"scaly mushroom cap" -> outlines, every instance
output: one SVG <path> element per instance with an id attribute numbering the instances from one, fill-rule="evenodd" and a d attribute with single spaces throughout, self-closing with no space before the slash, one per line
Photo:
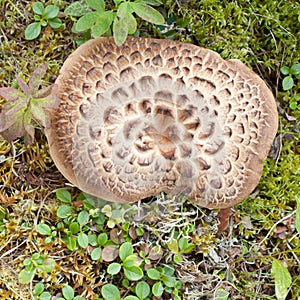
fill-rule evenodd
<path id="1" fill-rule="evenodd" d="M 87 193 L 115 202 L 134 202 L 161 192 L 176 194 L 184 194 L 199 205 L 210 208 L 222 208 L 231 206 L 240 201 L 254 189 L 258 182 L 262 172 L 263 162 L 267 155 L 277 129 L 277 110 L 273 96 L 263 81 L 252 71 L 238 60 L 225 61 L 215 52 L 193 45 L 167 40 L 149 39 L 129 37 L 121 47 L 117 47 L 112 38 L 101 37 L 90 41 L 79 47 L 66 61 L 56 82 L 61 103 L 58 109 L 53 114 L 50 127 L 46 129 L 51 155 L 57 167 L 69 181 Z"/>

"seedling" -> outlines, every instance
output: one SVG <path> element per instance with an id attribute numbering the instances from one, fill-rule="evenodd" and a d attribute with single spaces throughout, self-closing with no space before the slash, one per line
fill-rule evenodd
<path id="1" fill-rule="evenodd" d="M 137 22 L 134 14 L 152 24 L 161 25 L 164 23 L 164 17 L 156 10 L 149 5 L 157 6 L 162 4 L 162 1 L 158 0 L 138 0 L 131 2 L 123 0 L 114 0 L 115 6 L 113 9 L 105 11 L 105 0 L 85 0 L 84 2 L 78 1 L 74 2 L 67 7 L 65 11 L 66 15 L 80 17 L 74 27 L 74 32 L 83 32 L 90 30 L 93 37 L 98 37 L 104 35 L 111 35 L 112 31 L 116 44 L 120 46 L 123 44 L 129 34 L 134 34 L 137 29 Z"/>
<path id="2" fill-rule="evenodd" d="M 56 86 L 54 85 L 39 89 L 42 77 L 45 75 L 47 68 L 47 64 L 43 64 L 36 69 L 33 73 L 27 85 L 17 74 L 16 79 L 19 89 L 8 87 L 0 88 L 0 96 L 8 100 L 4 105 L 0 114 L 0 134 L 10 142 L 11 142 L 17 138 L 24 136 L 25 142 L 26 145 L 33 143 L 35 131 L 35 125 L 39 124 L 45 128 L 50 120 L 49 115 L 49 109 L 57 107 L 59 102 L 56 96 Z"/>
<path id="3" fill-rule="evenodd" d="M 32 23 L 27 26 L 25 32 L 25 39 L 28 40 L 32 40 L 36 38 L 40 35 L 42 27 L 49 25 L 51 28 L 56 29 L 60 28 L 62 24 L 62 22 L 58 17 L 59 12 L 59 8 L 55 5 L 51 5 L 44 7 L 43 3 L 39 2 L 35 2 L 32 6 L 33 12 L 35 13 L 34 18 L 35 22 Z"/>

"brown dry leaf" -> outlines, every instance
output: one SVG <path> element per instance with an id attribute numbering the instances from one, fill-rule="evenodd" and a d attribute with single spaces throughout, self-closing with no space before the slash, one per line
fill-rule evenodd
<path id="1" fill-rule="evenodd" d="M 118 249 L 117 247 L 112 245 L 107 245 L 109 246 L 104 247 L 102 251 L 102 257 L 103 261 L 107 262 L 111 262 L 115 260 L 118 256 Z"/>

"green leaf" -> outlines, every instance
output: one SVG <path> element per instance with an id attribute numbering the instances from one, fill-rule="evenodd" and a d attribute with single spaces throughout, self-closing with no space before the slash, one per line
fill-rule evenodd
<path id="1" fill-rule="evenodd" d="M 71 215 L 73 211 L 72 207 L 67 205 L 62 205 L 58 207 L 57 214 L 58 217 L 63 219 Z"/>
<path id="2" fill-rule="evenodd" d="M 67 16 L 72 16 L 79 17 L 84 15 L 90 11 L 90 9 L 86 2 L 76 1 L 72 3 L 64 10 L 64 14 Z"/>
<path id="3" fill-rule="evenodd" d="M 97 239 L 96 235 L 92 234 L 88 234 L 88 240 L 90 245 L 95 247 L 96 246 L 98 245 L 97 240 Z"/>
<path id="4" fill-rule="evenodd" d="M 121 4 L 118 9 L 117 14 L 114 19 L 113 26 L 113 34 L 115 42 L 118 46 L 121 46 L 125 41 L 127 37 L 128 33 L 129 15 L 131 15 L 131 10 L 130 3 L 125 2 Z"/>
<path id="5" fill-rule="evenodd" d="M 42 282 L 38 282 L 34 287 L 33 291 L 33 295 L 40 295 L 44 290 L 44 284 Z"/>
<path id="6" fill-rule="evenodd" d="M 100 12 L 104 11 L 105 7 L 105 4 L 104 0 L 85 0 L 85 1 L 89 6 L 90 7 L 96 10 L 96 11 L 100 11 Z"/>
<path id="7" fill-rule="evenodd" d="M 290 73 L 294 75 L 296 75 L 300 74 L 300 64 L 294 64 L 290 69 Z"/>
<path id="8" fill-rule="evenodd" d="M 101 293 L 105 300 L 120 300 L 121 298 L 119 289 L 114 285 L 112 284 L 107 284 L 101 287 Z"/>
<path id="9" fill-rule="evenodd" d="M 104 246 L 106 243 L 108 239 L 108 237 L 106 233 L 101 233 L 97 238 L 97 242 L 99 246 Z"/>
<path id="10" fill-rule="evenodd" d="M 151 268 L 147 270 L 147 276 L 151 279 L 156 280 L 160 280 L 161 276 L 161 273 L 157 270 L 153 268 Z"/>
<path id="11" fill-rule="evenodd" d="M 48 19 L 52 19 L 58 16 L 59 12 L 59 8 L 55 5 L 49 5 L 48 7 L 47 5 L 42 15 L 44 18 L 48 20 Z"/>
<path id="12" fill-rule="evenodd" d="M 91 251 L 91 256 L 92 260 L 99 260 L 101 257 L 101 248 L 97 247 L 98 248 L 93 249 L 92 253 Z"/>
<path id="13" fill-rule="evenodd" d="M 32 6 L 33 12 L 37 14 L 42 15 L 44 11 L 44 5 L 40 2 L 34 2 Z"/>
<path id="14" fill-rule="evenodd" d="M 76 296 L 76 298 L 75 296 L 73 300 L 85 300 L 85 298 L 80 296 Z"/>
<path id="15" fill-rule="evenodd" d="M 48 24 L 49 24 L 51 28 L 56 29 L 60 28 L 62 25 L 62 21 L 58 18 L 55 18 L 48 20 Z"/>
<path id="16" fill-rule="evenodd" d="M 44 292 L 40 295 L 39 300 L 51 300 L 52 295 L 48 292 Z"/>
<path id="17" fill-rule="evenodd" d="M 162 276 L 162 280 L 164 284 L 168 287 L 174 287 L 174 286 L 176 282 L 176 278 L 169 276 Z"/>
<path id="18" fill-rule="evenodd" d="M 81 32 L 85 31 L 92 28 L 92 27 L 96 22 L 99 16 L 99 13 L 97 12 L 88 12 L 88 13 L 82 16 L 77 22 L 75 27 L 76 31 Z"/>
<path id="19" fill-rule="evenodd" d="M 129 3 L 132 8 L 133 11 L 141 18 L 147 21 L 148 22 L 158 25 L 160 25 L 164 24 L 164 17 L 156 10 L 150 6 L 146 4 L 144 4 L 133 2 L 131 2 Z"/>
<path id="20" fill-rule="evenodd" d="M 86 248 L 88 247 L 88 238 L 87 234 L 83 233 L 85 232 L 80 232 L 78 236 L 78 242 L 79 246 L 80 246 L 85 249 Z"/>
<path id="21" fill-rule="evenodd" d="M 30 270 L 22 270 L 19 274 L 18 276 L 20 283 L 25 284 L 27 284 L 31 282 L 32 281 L 36 271 L 36 269 L 34 268 Z"/>
<path id="22" fill-rule="evenodd" d="M 162 283 L 160 282 L 156 282 L 152 287 L 152 292 L 154 296 L 159 297 L 163 294 L 164 289 Z"/>
<path id="23" fill-rule="evenodd" d="M 128 279 L 132 281 L 136 281 L 141 279 L 144 275 L 142 270 L 141 268 L 136 266 L 131 266 L 133 267 L 124 267 L 124 273 L 127 278 Z"/>
<path id="24" fill-rule="evenodd" d="M 290 68 L 287 66 L 282 66 L 281 69 L 281 73 L 284 75 L 288 75 L 290 71 Z"/>
<path id="25" fill-rule="evenodd" d="M 40 268 L 48 273 L 51 273 L 53 270 L 56 264 L 55 260 L 51 258 L 46 258 L 45 260 L 44 258 L 43 265 L 39 266 L 39 268 Z"/>
<path id="26" fill-rule="evenodd" d="M 77 240 L 76 237 L 70 236 L 68 238 L 67 236 L 66 242 L 65 240 L 68 249 L 72 251 L 75 250 L 77 244 Z"/>
<path id="27" fill-rule="evenodd" d="M 74 291 L 72 287 L 68 285 L 65 285 L 62 290 L 62 293 L 65 299 L 68 300 L 72 300 L 74 297 Z"/>
<path id="28" fill-rule="evenodd" d="M 107 270 L 108 274 L 113 275 L 115 275 L 119 273 L 121 269 L 121 265 L 118 263 L 112 263 L 108 266 Z"/>
<path id="29" fill-rule="evenodd" d="M 127 296 L 123 299 L 126 300 L 138 300 L 140 299 L 135 296 Z"/>
<path id="30" fill-rule="evenodd" d="M 72 234 L 76 234 L 80 231 L 80 227 L 78 222 L 71 222 L 69 226 L 69 229 Z"/>
<path id="31" fill-rule="evenodd" d="M 296 196 L 296 204 L 297 202 L 296 215 L 295 226 L 298 233 L 300 236 L 300 196 Z"/>
<path id="32" fill-rule="evenodd" d="M 288 289 L 290 286 L 292 281 L 291 276 L 288 270 L 279 260 L 275 259 L 273 259 L 271 273 L 275 280 L 275 288 L 276 296 L 278 300 L 284 300 L 286 297 L 288 293 Z"/>
<path id="33" fill-rule="evenodd" d="M 137 255 L 135 254 L 133 254 L 128 256 L 124 259 L 123 264 L 124 267 L 128 267 L 135 266 L 137 263 Z"/>
<path id="34" fill-rule="evenodd" d="M 72 202 L 71 195 L 69 191 L 65 189 L 60 189 L 56 191 L 56 195 L 57 199 L 61 201 L 62 202 L 66 203 L 70 203 Z"/>
<path id="35" fill-rule="evenodd" d="M 132 14 L 128 14 L 128 34 L 134 34 L 136 32 L 137 28 L 137 22 L 133 15 Z"/>
<path id="36" fill-rule="evenodd" d="M 287 91 L 288 90 L 292 89 L 294 85 L 294 81 L 292 77 L 290 76 L 288 76 L 284 78 L 282 82 L 283 90 Z"/>
<path id="37" fill-rule="evenodd" d="M 215 294 L 215 298 L 213 299 L 218 300 L 227 300 L 229 296 L 229 293 L 225 290 L 222 288 L 218 288 L 218 289 Z"/>
<path id="38" fill-rule="evenodd" d="M 137 296 L 141 299 L 145 299 L 149 296 L 150 292 L 150 287 L 148 283 L 143 281 L 139 282 L 138 282 L 136 286 L 135 292 Z"/>
<path id="39" fill-rule="evenodd" d="M 81 211 L 78 215 L 77 220 L 81 227 L 88 223 L 89 221 L 89 213 L 85 211 Z"/>
<path id="40" fill-rule="evenodd" d="M 37 226 L 37 230 L 40 234 L 45 235 L 51 235 L 51 231 L 52 232 L 50 227 L 46 224 L 45 224 L 41 223 L 43 224 L 38 224 Z"/>
<path id="41" fill-rule="evenodd" d="M 96 22 L 92 28 L 92 35 L 93 37 L 97 37 L 101 36 L 109 30 L 111 25 L 113 21 L 113 17 L 114 15 L 113 11 L 108 11 L 103 13 L 98 17 L 98 18 Z"/>
<path id="42" fill-rule="evenodd" d="M 32 40 L 38 37 L 41 31 L 41 27 L 40 23 L 35 22 L 28 25 L 25 30 L 25 39 L 28 40 Z"/>
<path id="43" fill-rule="evenodd" d="M 134 254 L 133 253 L 133 247 L 131 243 L 130 242 L 126 242 L 122 244 L 119 249 L 119 257 L 120 257 L 123 262 L 124 260 L 127 256 Z"/>

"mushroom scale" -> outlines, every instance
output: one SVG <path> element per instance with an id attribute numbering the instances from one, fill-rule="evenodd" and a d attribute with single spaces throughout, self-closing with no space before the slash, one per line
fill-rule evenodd
<path id="1" fill-rule="evenodd" d="M 56 81 L 60 103 L 59 107 L 52 115 L 51 126 L 45 129 L 50 147 L 50 153 L 57 167 L 68 180 L 83 191 L 112 202 L 134 202 L 164 191 L 173 194 L 184 194 L 197 204 L 209 208 L 223 208 L 231 206 L 242 200 L 256 187 L 262 172 L 263 162 L 267 155 L 277 130 L 278 115 L 274 98 L 262 79 L 238 60 L 225 61 L 215 52 L 193 45 L 167 40 L 150 39 L 129 37 L 121 47 L 116 46 L 112 38 L 101 37 L 89 41 L 81 46 L 66 60 Z"/>

